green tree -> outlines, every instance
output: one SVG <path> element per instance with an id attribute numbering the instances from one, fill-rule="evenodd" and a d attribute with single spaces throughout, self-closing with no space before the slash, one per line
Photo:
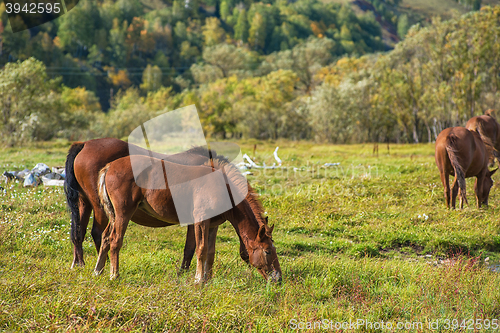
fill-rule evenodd
<path id="1" fill-rule="evenodd" d="M 225 0 L 221 2 L 220 9 L 220 16 L 222 20 L 226 21 L 230 15 L 231 12 L 230 9 L 228 2 L 228 1 Z"/>
<path id="2" fill-rule="evenodd" d="M 406 14 L 402 14 L 404 15 L 399 16 L 398 20 L 397 27 L 398 36 L 402 39 L 405 37 L 407 32 L 408 32 L 409 26 L 408 18 Z"/>
<path id="3" fill-rule="evenodd" d="M 112 54 L 112 59 L 110 62 L 112 66 L 121 67 L 125 65 L 126 56 L 127 54 L 125 42 L 126 34 L 126 29 L 127 21 L 124 22 L 123 26 L 120 26 L 119 20 L 116 17 L 113 21 L 113 27 L 110 31 L 109 44 L 110 50 Z"/>
<path id="4" fill-rule="evenodd" d="M 244 43 L 247 42 L 248 38 L 248 27 L 247 14 L 245 9 L 243 9 L 239 12 L 238 17 L 238 19 L 234 29 L 234 37 L 235 39 Z"/>
<path id="5" fill-rule="evenodd" d="M 252 20 L 250 25 L 248 41 L 252 47 L 256 50 L 260 50 L 264 49 L 266 40 L 266 21 L 265 17 L 258 12 L 256 12 Z"/>
<path id="6" fill-rule="evenodd" d="M 162 73 L 161 69 L 157 66 L 152 66 L 148 64 L 146 68 L 143 72 L 142 79 L 142 83 L 140 87 L 144 92 L 155 91 L 162 87 Z"/>
<path id="7" fill-rule="evenodd" d="M 233 45 L 224 43 L 210 47 L 204 49 L 202 57 L 205 63 L 191 66 L 191 71 L 196 82 L 201 83 L 206 83 L 214 80 L 220 78 L 228 77 L 232 75 L 236 75 L 239 77 L 245 77 L 252 76 L 252 71 L 257 65 L 256 59 L 251 53 L 244 49 Z"/>
<path id="8" fill-rule="evenodd" d="M 207 18 L 205 24 L 202 29 L 203 31 L 204 42 L 205 46 L 209 47 L 220 43 L 225 40 L 225 30 L 221 27 L 219 19 L 215 17 L 210 17 L 212 18 Z"/>
<path id="9" fill-rule="evenodd" d="M 32 57 L 22 62 L 8 63 L 0 73 L 0 107 L 2 119 L 0 126 L 0 135 L 1 141 L 9 145 L 35 140 L 46 140 L 52 138 L 61 127 L 59 123 L 60 113 L 62 109 L 58 94 L 54 90 L 60 80 L 52 80 L 48 78 L 44 64 Z"/>
<path id="10" fill-rule="evenodd" d="M 261 69 L 265 74 L 279 69 L 288 70 L 292 70 L 300 80 L 300 87 L 309 93 L 313 85 L 313 76 L 320 68 L 330 63 L 333 59 L 333 55 L 335 47 L 335 42 L 327 37 L 319 39 L 313 37 L 304 42 L 294 47 L 293 49 L 274 53 L 268 56 L 261 64 Z"/>
<path id="11" fill-rule="evenodd" d="M 85 0 L 80 4 L 60 18 L 61 22 L 58 31 L 58 35 L 62 48 L 70 52 L 81 52 L 82 49 L 89 48 L 94 44 L 94 41 L 96 26 L 99 20 L 99 12 L 96 6 L 96 1 Z"/>

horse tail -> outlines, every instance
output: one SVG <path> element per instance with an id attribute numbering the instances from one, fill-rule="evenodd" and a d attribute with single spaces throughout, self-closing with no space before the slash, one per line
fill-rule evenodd
<path id="1" fill-rule="evenodd" d="M 456 179 L 457 179 L 460 191 L 461 198 L 462 202 L 466 203 L 468 206 L 468 202 L 466 196 L 466 189 L 465 172 L 463 168 L 457 155 L 459 151 L 458 144 L 458 138 L 454 134 L 450 134 L 450 135 L 447 139 L 447 143 L 446 147 L 447 153 L 454 170 Z"/>
<path id="2" fill-rule="evenodd" d="M 74 161 L 76 157 L 84 147 L 85 143 L 81 142 L 75 142 L 69 149 L 65 165 L 65 176 L 64 189 L 67 203 L 71 213 L 71 238 L 74 244 L 80 234 L 80 219 L 79 204 L 80 192 L 81 188 L 75 176 L 74 167 Z"/>
<path id="3" fill-rule="evenodd" d="M 114 208 L 112 203 L 107 192 L 105 181 L 106 175 L 109 169 L 110 165 L 108 163 L 105 167 L 100 170 L 98 178 L 98 193 L 101 205 L 102 205 L 110 221 L 110 224 L 114 223 L 115 217 Z"/>

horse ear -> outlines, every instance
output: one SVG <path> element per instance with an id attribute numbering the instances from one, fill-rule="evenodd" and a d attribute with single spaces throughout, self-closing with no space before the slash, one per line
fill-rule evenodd
<path id="1" fill-rule="evenodd" d="M 268 216 L 265 216 L 266 225 L 268 222 Z"/>
<path id="2" fill-rule="evenodd" d="M 271 234 L 273 232 L 274 228 L 274 223 L 269 229 L 269 233 Z"/>
<path id="3" fill-rule="evenodd" d="M 257 234 L 256 241 L 262 241 L 266 235 L 265 233 L 266 233 L 265 225 L 261 225 L 259 229 Z"/>
<path id="4" fill-rule="evenodd" d="M 499 168 L 495 169 L 489 172 L 490 178 L 498 169 Z"/>

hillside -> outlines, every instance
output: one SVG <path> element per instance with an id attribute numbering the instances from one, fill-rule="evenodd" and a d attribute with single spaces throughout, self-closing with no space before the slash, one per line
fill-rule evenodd
<path id="1" fill-rule="evenodd" d="M 418 23 L 423 25 L 427 25 L 431 22 L 432 18 L 437 16 L 444 20 L 465 14 L 468 10 L 465 6 L 454 0 L 443 0 L 439 1 L 427 0 L 389 0 L 385 1 L 369 0 L 324 0 L 324 2 L 335 3 L 343 5 L 349 4 L 352 9 L 360 16 L 367 12 L 373 12 L 382 29 L 383 43 L 392 49 L 402 36 L 398 36 L 398 20 L 401 16 L 406 15 L 408 22 L 408 27 Z M 494 6 L 500 4 L 500 0 L 486 0 L 482 2 L 482 6 Z M 388 16 L 383 14 L 386 11 L 390 13 Z M 378 9 L 375 5 L 376 3 L 380 5 Z"/>
<path id="2" fill-rule="evenodd" d="M 61 76 L 64 84 L 72 88 L 83 86 L 97 94 L 103 110 L 109 110 L 115 92 L 134 86 L 141 89 L 144 94 L 161 86 L 172 87 L 178 93 L 197 80 L 193 66 L 206 63 L 208 58 L 215 59 L 210 53 L 213 48 L 220 45 L 235 45 L 245 54 L 237 69 L 255 71 L 262 57 L 278 52 L 292 50 L 309 40 L 326 38 L 330 55 L 336 57 L 346 54 L 365 54 L 385 50 L 379 25 L 373 17 L 365 15 L 357 16 L 349 6 L 312 0 L 299 0 L 294 2 L 213 0 L 197 0 L 185 5 L 185 1 L 137 0 L 99 1 L 81 0 L 76 8 L 59 18 L 29 30 L 13 34 L 4 5 L 0 5 L 0 15 L 4 29 L 0 34 L 2 45 L 0 56 L 0 65 L 33 57 L 42 61 L 47 67 L 51 77 Z M 13 22 L 18 31 L 25 27 L 23 20 Z M 159 78 L 155 81 L 144 84 L 146 78 Z"/>
<path id="3" fill-rule="evenodd" d="M 106 136 L 123 138 L 143 122 L 169 110 L 195 103 L 206 135 L 213 138 L 302 139 L 339 143 L 376 141 L 405 142 L 432 142 L 442 128 L 464 124 L 469 118 L 490 108 L 497 109 L 500 92 L 499 67 L 500 6 L 489 7 L 444 21 L 434 20 L 409 30 L 411 20 L 378 0 L 356 0 L 355 5 L 369 12 L 357 12 L 349 6 L 315 0 L 238 5 L 226 0 L 216 6 L 206 0 L 186 9 L 178 0 L 160 10 L 133 0 L 99 3 L 83 0 L 80 5 L 59 20 L 35 30 L 14 34 L 5 29 L 2 35 L 3 48 L 0 60 L 6 65 L 0 73 L 0 112 L 5 122 L 0 128 L 2 142 L 12 145 L 20 141 L 45 140 L 58 137 L 74 140 Z M 384 40 L 394 43 L 394 49 L 383 53 L 388 48 Z M 397 44 L 398 36 L 406 37 Z"/>

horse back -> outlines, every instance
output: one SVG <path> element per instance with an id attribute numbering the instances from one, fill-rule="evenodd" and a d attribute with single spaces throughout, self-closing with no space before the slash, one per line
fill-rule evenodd
<path id="1" fill-rule="evenodd" d="M 128 145 L 126 142 L 112 138 L 106 138 L 102 139 L 97 139 L 84 142 L 84 147 L 76 157 L 74 163 L 75 176 L 83 191 L 90 201 L 94 203 L 99 203 L 97 188 L 98 175 L 100 170 L 107 164 L 117 159 L 128 155 Z"/>
<path id="2" fill-rule="evenodd" d="M 485 151 L 484 145 L 478 135 L 462 127 L 452 127 L 444 130 L 439 134 L 436 143 L 435 155 L 436 163 L 440 171 L 448 174 L 452 174 L 454 169 L 451 160 L 456 161 L 466 173 L 466 177 L 470 177 L 476 175 L 482 167 Z"/>
<path id="3" fill-rule="evenodd" d="M 483 141 L 487 145 L 492 145 L 496 150 L 500 149 L 500 126 L 496 120 L 496 119 L 489 115 L 482 115 L 473 117 L 467 122 L 466 127 L 468 130 L 473 131 L 479 133 Z"/>
<path id="4" fill-rule="evenodd" d="M 165 226 L 160 223 L 151 223 L 151 217 L 157 222 L 162 221 L 168 224 L 186 223 L 200 220 L 215 206 L 221 212 L 232 208 L 228 193 L 228 187 L 222 177 L 222 173 L 215 175 L 212 168 L 204 165 L 196 166 L 182 165 L 142 155 L 133 155 L 118 159 L 108 164 L 105 168 L 105 186 L 112 203 L 122 205 L 123 207 L 114 207 L 120 210 L 138 209 L 134 214 L 140 221 L 136 223 L 148 226 Z M 147 217 L 142 213 L 146 213 L 150 217 Z"/>

